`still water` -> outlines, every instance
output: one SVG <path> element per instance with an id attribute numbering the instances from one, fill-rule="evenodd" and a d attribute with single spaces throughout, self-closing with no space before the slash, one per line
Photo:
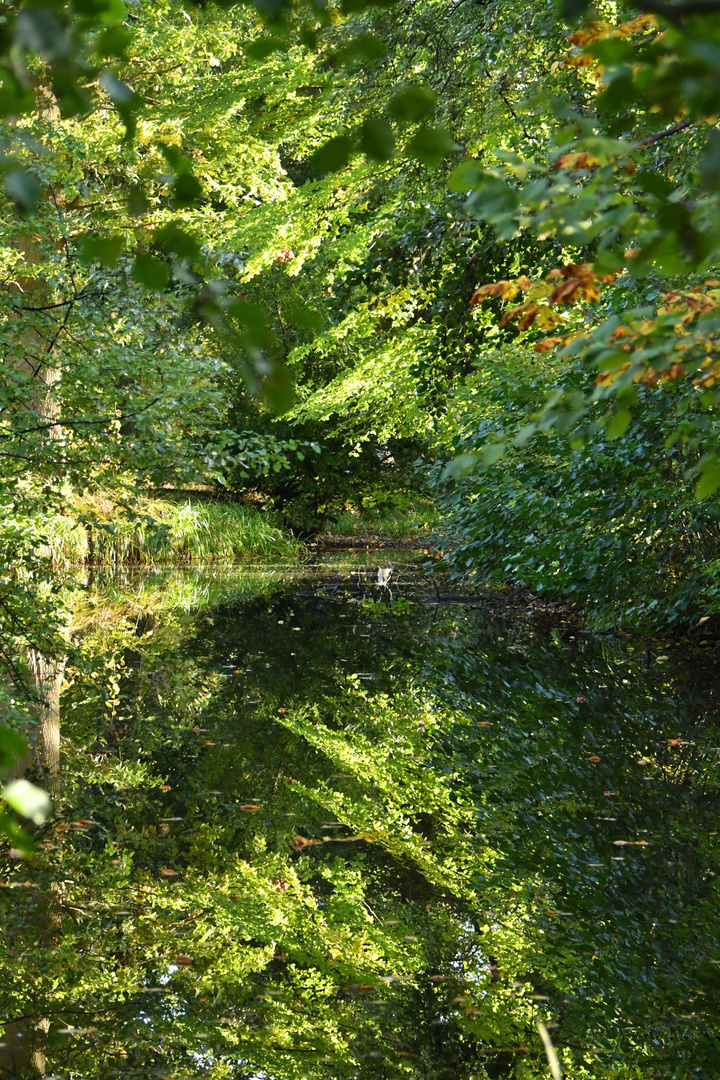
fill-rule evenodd
<path id="1" fill-rule="evenodd" d="M 38 852 L 30 862 L 4 861 L 0 897 L 7 961 L 1 973 L 6 1075 L 43 1072 L 59 1078 L 192 1077 L 275 1080 L 540 1078 L 552 1069 L 570 1079 L 716 1078 L 720 1073 L 719 783 L 718 666 L 710 646 L 663 647 L 629 638 L 589 635 L 568 617 L 495 595 L 458 599 L 398 552 L 341 556 L 304 570 L 261 567 L 143 577 L 100 587 L 77 616 L 76 638 L 84 645 L 62 694 L 63 773 L 59 816 L 40 831 Z"/>

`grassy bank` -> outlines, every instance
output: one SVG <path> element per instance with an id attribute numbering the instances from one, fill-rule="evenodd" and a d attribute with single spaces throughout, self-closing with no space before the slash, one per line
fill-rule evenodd
<path id="1" fill-rule="evenodd" d="M 367 538 L 394 538 L 406 540 L 427 536 L 440 520 L 440 515 L 429 499 L 418 497 L 411 500 L 398 500 L 382 506 L 370 507 L 360 505 L 350 505 L 324 526 L 323 533 L 331 536 Z"/>
<path id="2" fill-rule="evenodd" d="M 217 563 L 249 558 L 270 559 L 297 557 L 299 550 L 298 542 L 281 529 L 272 515 L 236 503 L 182 499 L 142 498 L 128 510 L 100 496 L 86 496 L 75 501 L 68 513 L 49 516 L 38 523 L 40 541 L 56 564 L 131 565 L 149 566 L 174 564 Z"/>

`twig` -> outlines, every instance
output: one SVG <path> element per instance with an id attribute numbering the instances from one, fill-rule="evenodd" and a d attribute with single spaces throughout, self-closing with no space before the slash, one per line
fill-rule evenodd
<path id="1" fill-rule="evenodd" d="M 527 140 L 531 142 L 537 142 L 536 137 L 530 135 L 527 130 L 522 120 L 515 111 L 510 103 L 502 92 L 499 92 L 499 96 L 506 106 L 513 117 L 520 126 Z"/>

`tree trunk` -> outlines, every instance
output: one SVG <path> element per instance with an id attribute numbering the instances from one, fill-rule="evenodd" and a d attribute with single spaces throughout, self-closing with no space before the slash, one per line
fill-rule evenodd
<path id="1" fill-rule="evenodd" d="M 42 1016 L 43 1003 L 39 1000 L 36 1004 L 37 1014 L 27 1015 L 6 1025 L 5 1033 L 0 1041 L 0 1080 L 26 1080 L 46 1076 L 46 1051 L 47 1039 L 50 1029 L 50 1020 Z M 37 900 L 31 915 L 39 942 L 46 948 L 56 948 L 56 941 L 62 933 L 62 909 L 63 887 L 61 882 L 51 882 L 47 891 L 38 891 Z M 32 1006 L 29 1002 L 28 1014 Z"/>
<path id="2" fill-rule="evenodd" d="M 29 653 L 29 666 L 34 687 L 41 699 L 39 711 L 39 723 L 35 745 L 35 762 L 47 785 L 50 796 L 56 800 L 60 792 L 60 692 L 66 659 L 49 659 L 34 649 Z"/>

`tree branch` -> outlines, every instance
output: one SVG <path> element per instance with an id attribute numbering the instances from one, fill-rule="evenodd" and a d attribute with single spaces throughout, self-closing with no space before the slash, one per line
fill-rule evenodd
<path id="1" fill-rule="evenodd" d="M 664 0 L 635 0 L 635 6 L 642 11 L 660 16 L 675 25 L 680 26 L 685 18 L 694 15 L 720 13 L 720 0 L 687 0 L 681 3 L 669 3 Z"/>
<path id="2" fill-rule="evenodd" d="M 642 149 L 655 144 L 662 140 L 689 128 L 693 123 L 692 119 L 687 118 L 668 128 L 650 135 L 642 139 L 637 145 L 637 149 Z"/>

